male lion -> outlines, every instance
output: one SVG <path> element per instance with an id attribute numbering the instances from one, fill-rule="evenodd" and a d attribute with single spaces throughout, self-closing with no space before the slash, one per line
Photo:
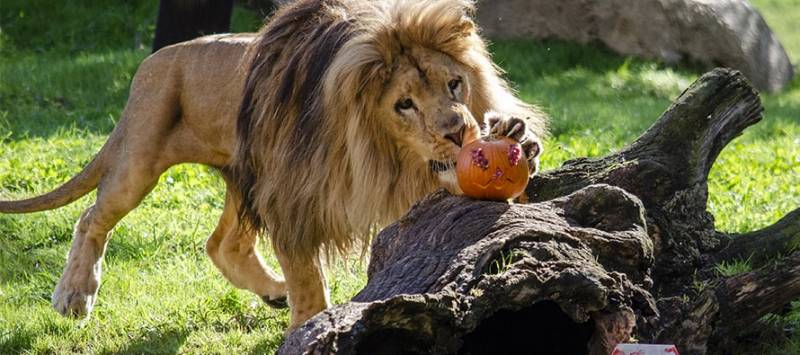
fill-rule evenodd
<path id="1" fill-rule="evenodd" d="M 152 189 L 159 176 L 170 166 L 185 162 L 202 163 L 219 169 L 228 186 L 225 204 L 219 224 L 207 242 L 207 253 L 232 285 L 252 291 L 274 306 L 288 299 L 291 310 L 290 330 L 328 306 L 329 302 L 319 255 L 346 252 L 355 244 L 365 245 L 371 229 L 399 217 L 417 200 L 441 186 L 459 194 L 452 167 L 465 135 L 486 134 L 486 128 L 521 141 L 535 170 L 545 116 L 515 97 L 501 78 L 472 19 L 473 3 L 469 0 L 301 0 L 279 10 L 257 35 L 215 35 L 164 48 L 145 60 L 134 77 L 128 102 L 117 127 L 92 162 L 79 174 L 52 192 L 28 200 L 0 202 L 0 213 L 22 213 L 58 208 L 97 188 L 97 201 L 79 217 L 65 270 L 51 299 L 57 311 L 68 316 L 89 314 L 100 284 L 101 265 L 110 229 Z M 259 233 L 269 236 L 286 281 L 265 266 L 255 246 Z M 484 113 L 495 112 L 489 120 Z"/>

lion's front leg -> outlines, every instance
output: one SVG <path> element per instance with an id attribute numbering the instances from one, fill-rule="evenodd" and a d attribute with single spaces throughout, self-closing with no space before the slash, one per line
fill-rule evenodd
<path id="1" fill-rule="evenodd" d="M 303 253 L 283 253 L 280 248 L 275 248 L 275 253 L 280 264 L 286 281 L 291 317 L 287 333 L 291 331 L 316 314 L 328 308 L 329 304 L 328 292 L 324 274 L 319 256 L 302 256 Z"/>
<path id="2" fill-rule="evenodd" d="M 520 143 L 524 151 L 529 162 L 530 172 L 532 174 L 538 170 L 539 164 L 539 157 L 543 151 L 540 139 L 534 131 L 530 127 L 532 126 L 525 119 L 516 117 L 511 117 L 494 112 L 490 112 L 485 115 L 484 120 L 487 126 L 484 133 L 496 136 L 506 136 L 511 138 Z"/>
<path id="3" fill-rule="evenodd" d="M 239 203 L 237 195 L 233 190 L 229 189 L 226 196 L 224 208 L 218 224 L 215 230 L 206 242 L 206 251 L 212 261 L 224 276 L 236 287 L 248 290 L 261 297 L 267 305 L 276 308 L 287 308 L 286 289 L 284 281 L 269 268 L 265 264 L 258 250 L 257 245 L 258 240 L 256 232 L 243 227 L 240 223 L 236 208 Z"/>
<path id="4" fill-rule="evenodd" d="M 107 234 L 108 230 L 96 227 L 95 218 L 95 206 L 86 210 L 81 216 L 75 228 L 73 243 L 68 256 L 67 264 L 52 296 L 52 305 L 61 315 L 77 317 L 87 316 L 93 308 L 98 292 L 102 270 L 102 261 L 107 242 Z"/>

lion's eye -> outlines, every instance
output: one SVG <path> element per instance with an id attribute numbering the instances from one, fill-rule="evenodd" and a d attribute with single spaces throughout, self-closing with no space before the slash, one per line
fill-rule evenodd
<path id="1" fill-rule="evenodd" d="M 414 108 L 414 101 L 409 98 L 405 98 L 407 99 L 402 99 L 398 101 L 395 105 L 395 109 L 397 112 L 402 114 L 402 111 L 406 111 L 411 109 Z"/>
<path id="2" fill-rule="evenodd" d="M 455 96 L 453 97 L 457 97 L 460 92 L 460 90 L 462 82 L 461 78 L 457 78 L 459 79 L 454 79 L 448 82 L 448 87 L 450 91 L 451 95 Z"/>

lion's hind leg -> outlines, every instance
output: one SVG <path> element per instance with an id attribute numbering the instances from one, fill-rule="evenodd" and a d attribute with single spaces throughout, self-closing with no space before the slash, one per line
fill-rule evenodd
<path id="1" fill-rule="evenodd" d="M 229 190 L 226 196 L 225 204 L 222 215 L 216 229 L 208 239 L 206 243 L 207 252 L 213 262 L 224 276 L 236 287 L 248 290 L 261 297 L 264 302 L 273 307 L 278 308 L 288 307 L 286 299 L 286 286 L 283 280 L 266 266 L 257 249 L 258 238 L 255 232 L 246 230 L 240 227 L 236 210 L 238 203 L 234 193 Z"/>
<path id="2" fill-rule="evenodd" d="M 83 213 L 76 224 L 72 244 L 64 271 L 52 296 L 52 305 L 61 314 L 67 316 L 85 316 L 91 312 L 99 290 L 102 268 L 102 262 L 110 232 L 117 222 L 140 203 L 155 185 L 160 172 L 138 170 L 130 160 L 120 159 L 123 163 L 109 170 L 102 179 L 98 188 L 96 202 Z"/>

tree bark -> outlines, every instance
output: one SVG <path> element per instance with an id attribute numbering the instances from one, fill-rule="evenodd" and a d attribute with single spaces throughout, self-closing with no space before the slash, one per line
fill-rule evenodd
<path id="1" fill-rule="evenodd" d="M 473 200 L 439 191 L 415 205 L 407 215 L 382 231 L 373 241 L 367 285 L 351 302 L 324 311 L 290 334 L 278 353 L 450 354 L 519 353 L 609 354 L 618 342 L 633 341 L 675 343 L 682 354 L 726 353 L 733 338 L 762 316 L 800 297 L 800 252 L 793 252 L 799 242 L 800 214 L 797 210 L 770 228 L 742 235 L 730 235 L 714 230 L 713 216 L 706 211 L 708 173 L 719 152 L 746 128 L 760 120 L 762 109 L 758 96 L 739 72 L 716 68 L 687 89 L 649 130 L 624 150 L 598 159 L 576 159 L 532 179 L 526 192 L 528 203 L 503 203 Z M 752 255 L 762 260 L 777 254 L 788 256 L 748 273 L 724 278 L 713 269 L 717 262 Z"/>
<path id="2" fill-rule="evenodd" d="M 741 329 L 745 329 L 757 321 L 762 315 L 778 311 L 786 304 L 798 298 L 798 289 L 800 289 L 800 252 L 794 252 L 792 255 L 773 265 L 768 266 L 756 271 L 746 273 L 723 280 L 713 289 L 720 307 L 717 323 L 711 340 L 721 347 L 731 347 L 736 345 L 730 342 L 738 333 Z"/>
<path id="3" fill-rule="evenodd" d="M 465 353 L 465 346 L 475 354 L 497 330 L 480 326 L 492 318 L 525 332 L 530 331 L 528 323 L 556 324 L 560 332 L 580 333 L 581 345 L 552 343 L 552 347 L 566 346 L 584 353 L 589 342 L 594 354 L 609 354 L 615 344 L 628 334 L 635 324 L 634 313 L 655 314 L 654 301 L 641 286 L 648 283 L 646 270 L 652 261 L 653 245 L 646 232 L 643 207 L 635 197 L 620 189 L 606 185 L 594 185 L 565 197 L 542 203 L 512 205 L 452 196 L 442 191 L 423 200 L 405 217 L 382 232 L 373 245 L 373 255 L 369 268 L 370 282 L 349 304 L 326 311 L 333 323 L 311 321 L 289 337 L 283 349 L 305 349 L 311 353 L 325 353 L 333 348 L 343 352 L 384 353 L 401 345 L 408 352 L 411 345 L 414 353 Z M 331 326 L 349 328 L 327 338 Z M 351 314 L 347 323 L 340 322 L 339 314 Z M 555 341 L 558 337 L 552 334 L 540 341 Z M 498 319 L 496 313 L 504 310 L 510 313 Z M 316 334 L 317 340 L 308 343 L 309 334 Z M 545 313 L 551 322 L 536 319 Z M 597 202 L 603 205 L 603 210 L 593 208 Z M 516 339 L 530 341 L 529 337 Z"/>
<path id="4" fill-rule="evenodd" d="M 726 239 L 728 245 L 716 255 L 719 261 L 745 260 L 750 262 L 752 266 L 760 266 L 792 250 L 800 250 L 800 208 L 798 208 L 773 225 L 762 230 L 740 234 L 723 234 L 721 238 Z"/>

